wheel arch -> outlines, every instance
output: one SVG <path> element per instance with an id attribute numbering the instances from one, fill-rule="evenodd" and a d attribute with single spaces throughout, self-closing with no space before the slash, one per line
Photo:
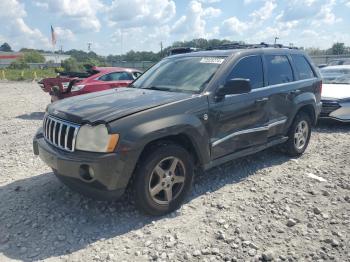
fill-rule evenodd
<path id="1" fill-rule="evenodd" d="M 307 114 L 310 118 L 312 122 L 313 125 L 315 125 L 317 121 L 316 112 L 316 111 L 313 105 L 309 104 L 305 105 L 304 105 L 300 107 L 295 116 L 301 112 L 303 112 Z"/>
<path id="2" fill-rule="evenodd" d="M 141 158 L 142 158 L 150 152 L 156 147 L 163 145 L 174 144 L 181 146 L 189 152 L 192 157 L 193 155 L 193 160 L 195 165 L 199 165 L 203 164 L 203 160 L 200 153 L 198 148 L 196 147 L 191 138 L 188 134 L 184 133 L 178 133 L 180 134 L 176 134 L 164 136 L 153 140 L 148 142 L 143 148 L 141 152 L 137 162 L 139 162 Z"/>

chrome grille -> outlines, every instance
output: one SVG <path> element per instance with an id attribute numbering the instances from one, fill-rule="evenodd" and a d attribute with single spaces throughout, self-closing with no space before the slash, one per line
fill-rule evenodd
<path id="1" fill-rule="evenodd" d="M 49 143 L 61 149 L 72 152 L 74 151 L 75 147 L 76 136 L 80 126 L 72 123 L 55 118 L 49 115 L 45 115 L 43 122 L 44 137 Z"/>

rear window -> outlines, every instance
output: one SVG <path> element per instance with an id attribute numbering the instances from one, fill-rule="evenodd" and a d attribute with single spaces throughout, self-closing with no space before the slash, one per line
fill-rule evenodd
<path id="1" fill-rule="evenodd" d="M 306 59 L 303 55 L 292 55 L 292 58 L 297 71 L 298 79 L 300 80 L 314 78 L 314 73 L 310 65 Z"/>
<path id="2" fill-rule="evenodd" d="M 235 66 L 231 72 L 229 76 L 229 80 L 230 79 L 238 78 L 249 79 L 252 87 L 254 89 L 258 88 L 263 87 L 264 82 L 263 75 L 263 70 L 262 61 L 260 56 L 250 56 L 242 59 Z"/>
<path id="3" fill-rule="evenodd" d="M 267 67 L 267 77 L 268 85 L 274 85 L 278 84 L 287 83 L 293 81 L 293 74 L 291 66 L 287 57 L 288 56 L 280 55 L 267 55 L 265 56 Z"/>

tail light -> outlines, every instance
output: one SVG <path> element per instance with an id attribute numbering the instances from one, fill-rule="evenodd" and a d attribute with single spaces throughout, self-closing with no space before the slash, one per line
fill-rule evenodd
<path id="1" fill-rule="evenodd" d="M 318 83 L 318 87 L 317 85 L 316 91 L 321 94 L 322 94 L 322 81 L 321 81 Z"/>

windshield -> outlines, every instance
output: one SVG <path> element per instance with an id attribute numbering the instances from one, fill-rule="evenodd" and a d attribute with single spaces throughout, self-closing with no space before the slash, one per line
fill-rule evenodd
<path id="1" fill-rule="evenodd" d="M 204 89 L 226 57 L 183 57 L 175 58 L 171 58 L 162 60 L 138 78 L 132 85 L 133 87 L 138 88 L 153 89 L 158 90 L 180 92 L 185 92 L 198 93 Z"/>
<path id="2" fill-rule="evenodd" d="M 337 68 L 324 68 L 320 70 L 323 79 L 323 83 L 328 84 L 350 84 L 350 68 L 341 69 Z"/>

